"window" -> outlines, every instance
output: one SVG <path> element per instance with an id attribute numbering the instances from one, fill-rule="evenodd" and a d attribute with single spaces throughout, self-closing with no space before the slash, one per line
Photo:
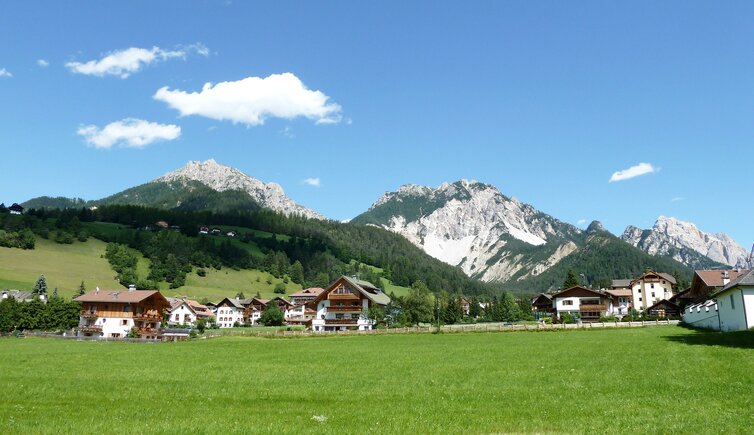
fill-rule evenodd
<path id="1" fill-rule="evenodd" d="M 640 303 L 642 301 L 642 297 L 640 297 L 638 299 Z"/>
<path id="2" fill-rule="evenodd" d="M 128 321 L 125 319 L 122 320 L 122 325 L 124 325 L 124 326 L 128 324 Z"/>
<path id="3" fill-rule="evenodd" d="M 654 299 L 655 296 L 655 292 L 652 292 L 651 295 Z"/>
<path id="4" fill-rule="evenodd" d="M 731 310 L 735 310 L 735 307 L 734 296 L 732 293 L 730 296 Z"/>
<path id="5" fill-rule="evenodd" d="M 175 321 L 178 321 L 179 319 L 179 314 L 175 314 Z"/>
<path id="6" fill-rule="evenodd" d="M 130 307 L 129 305 L 125 305 L 123 308 L 123 312 L 130 312 Z"/>
<path id="7" fill-rule="evenodd" d="M 343 314 L 339 313 L 337 314 L 336 315 L 336 319 L 341 320 L 339 319 L 343 319 Z"/>
<path id="8" fill-rule="evenodd" d="M 566 306 L 570 306 L 573 305 L 573 300 L 563 300 L 562 303 L 562 305 Z"/>
<path id="9" fill-rule="evenodd" d="M 654 289 L 654 283 L 651 283 L 650 286 L 650 288 Z"/>

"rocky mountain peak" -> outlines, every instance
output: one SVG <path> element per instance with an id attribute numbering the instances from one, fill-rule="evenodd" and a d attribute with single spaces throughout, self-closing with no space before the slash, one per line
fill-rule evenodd
<path id="1" fill-rule="evenodd" d="M 278 183 L 266 183 L 254 177 L 248 175 L 237 169 L 217 163 L 213 158 L 203 162 L 197 161 L 190 161 L 185 165 L 177 170 L 166 174 L 152 181 L 154 182 L 183 183 L 190 181 L 197 181 L 219 192 L 230 190 L 239 190 L 247 193 L 262 206 L 288 215 L 299 214 L 310 218 L 323 219 L 325 218 L 321 215 L 296 203 L 285 195 L 283 188 Z"/>
<path id="2" fill-rule="evenodd" d="M 603 225 L 600 221 L 595 220 L 590 223 L 586 230 L 587 233 L 602 232 L 606 231 L 605 227 Z"/>
<path id="3" fill-rule="evenodd" d="M 744 265 L 747 254 L 746 250 L 725 233 L 707 233 L 699 229 L 695 224 L 672 217 L 660 215 L 657 219 L 651 230 L 644 230 L 631 226 L 627 227 L 621 238 L 625 241 L 639 248 L 652 255 L 668 255 L 685 264 L 694 267 L 696 259 L 689 251 L 720 263 L 733 267 L 740 267 Z"/>

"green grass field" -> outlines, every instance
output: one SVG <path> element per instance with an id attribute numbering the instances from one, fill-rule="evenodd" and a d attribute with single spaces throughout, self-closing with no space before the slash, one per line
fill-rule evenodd
<path id="1" fill-rule="evenodd" d="M 0 369 L 4 393 L 0 399 L 0 433 L 111 433 L 115 432 L 204 433 L 532 433 L 748 433 L 754 423 L 754 336 L 750 333 L 705 333 L 670 326 L 632 329 L 546 332 L 387 335 L 274 339 L 230 337 L 179 343 L 149 344 L 86 342 L 38 338 L 0 339 Z"/>

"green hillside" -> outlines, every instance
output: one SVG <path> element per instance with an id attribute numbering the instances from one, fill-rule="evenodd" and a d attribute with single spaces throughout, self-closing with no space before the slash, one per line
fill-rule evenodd
<path id="1" fill-rule="evenodd" d="M 98 286 L 102 289 L 120 289 L 124 287 L 115 280 L 116 274 L 104 256 L 106 243 L 93 238 L 85 242 L 75 242 L 71 244 L 59 244 L 45 239 L 37 238 L 35 250 L 28 250 L 0 247 L 0 289 L 31 290 L 39 275 L 44 274 L 50 290 L 57 287 L 60 295 L 66 297 L 76 296 L 82 279 L 89 291 Z M 187 275 L 186 284 L 178 289 L 170 289 L 167 282 L 159 282 L 159 288 L 166 296 L 185 296 L 200 300 L 205 297 L 213 301 L 226 297 L 233 297 L 238 292 L 243 292 L 245 297 L 253 297 L 258 291 L 263 298 L 272 298 L 280 295 L 273 292 L 275 285 L 284 281 L 260 270 L 236 270 L 229 268 L 223 268 L 219 270 L 208 269 L 205 277 L 198 276 L 195 269 Z M 150 261 L 139 254 L 138 274 L 143 277 L 149 273 Z M 394 291 L 396 295 L 405 295 L 409 290 L 405 287 L 397 286 L 386 280 L 386 292 Z M 289 281 L 286 285 L 286 295 L 302 289 L 301 285 Z M 118 226 L 98 223 L 94 225 L 109 228 L 112 232 L 118 231 Z"/>

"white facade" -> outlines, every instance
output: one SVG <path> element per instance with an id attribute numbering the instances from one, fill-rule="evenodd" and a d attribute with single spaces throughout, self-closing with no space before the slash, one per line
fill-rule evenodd
<path id="1" fill-rule="evenodd" d="M 718 330 L 720 329 L 720 322 L 718 314 L 718 305 L 713 300 L 709 300 L 703 303 L 690 305 L 684 309 L 682 317 L 684 323 L 694 327 Z"/>
<path id="2" fill-rule="evenodd" d="M 580 297 L 576 296 L 572 296 L 570 297 L 555 297 L 553 300 L 553 307 L 555 308 L 558 318 L 560 318 L 561 314 L 567 312 L 578 317 L 580 314 L 581 305 L 602 305 L 601 298 L 597 296 Z M 600 314 L 607 314 L 613 312 L 613 304 L 607 299 L 606 310 Z"/>
<path id="3" fill-rule="evenodd" d="M 184 325 L 195 325 L 197 319 L 196 315 L 186 302 L 184 302 L 178 306 L 174 308 L 169 312 L 169 316 L 168 323 L 175 324 Z"/>
<path id="4" fill-rule="evenodd" d="M 221 328 L 231 328 L 236 322 L 240 324 L 244 323 L 244 307 L 238 307 L 225 305 L 217 306 L 216 319 L 216 324 Z"/>
<path id="5" fill-rule="evenodd" d="M 330 306 L 330 300 L 324 299 L 319 302 L 317 306 L 317 313 L 315 319 L 312 320 L 312 330 L 316 332 L 321 331 L 328 331 L 347 330 L 351 327 L 356 326 L 358 330 L 369 330 L 373 329 L 373 321 L 363 317 L 361 312 L 357 313 L 335 313 L 328 310 Z M 362 299 L 362 311 L 368 310 L 369 299 Z"/>
<path id="6" fill-rule="evenodd" d="M 110 338 L 125 338 L 134 326 L 135 326 L 134 319 L 121 317 L 97 317 L 92 325 L 88 325 L 88 320 L 86 319 L 84 314 L 81 315 L 79 325 L 79 335 L 83 336 L 85 332 L 87 326 L 93 326 L 101 328 L 101 337 Z M 91 334 L 96 337 L 99 333 L 95 331 Z"/>
<path id="7" fill-rule="evenodd" d="M 717 301 L 720 329 L 723 331 L 736 331 L 754 328 L 754 287 L 735 287 L 725 292 L 717 295 Z"/>
<path id="8" fill-rule="evenodd" d="M 632 295 L 632 306 L 640 312 L 647 308 L 664 299 L 668 300 L 673 296 L 672 285 L 668 280 L 662 279 L 648 282 L 643 279 L 639 279 L 633 283 L 631 287 Z"/>

